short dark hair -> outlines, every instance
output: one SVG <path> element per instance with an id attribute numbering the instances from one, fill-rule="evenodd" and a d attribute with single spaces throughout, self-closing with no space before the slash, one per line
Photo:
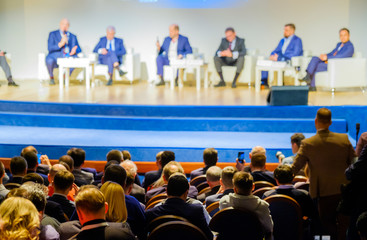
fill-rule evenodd
<path id="1" fill-rule="evenodd" d="M 221 179 L 223 184 L 227 187 L 233 188 L 233 177 L 234 175 L 237 171 L 237 169 L 231 166 L 224 167 L 221 173 Z"/>
<path id="2" fill-rule="evenodd" d="M 55 189 L 59 190 L 64 191 L 70 188 L 73 184 L 75 179 L 73 174 L 70 172 L 66 170 L 61 170 L 56 173 L 54 179 L 54 185 Z"/>
<path id="3" fill-rule="evenodd" d="M 349 34 L 350 34 L 350 30 L 349 29 L 344 27 L 345 28 L 341 28 L 339 31 L 339 33 L 342 31 L 347 31 L 348 33 Z"/>
<path id="4" fill-rule="evenodd" d="M 280 184 L 288 184 L 292 183 L 294 176 L 292 169 L 289 165 L 279 165 L 274 171 L 274 178 L 277 179 Z"/>
<path id="5" fill-rule="evenodd" d="M 24 174 L 26 172 L 27 168 L 27 164 L 26 160 L 22 157 L 21 156 L 18 156 L 11 158 L 10 165 L 10 170 L 12 174 L 13 175 L 17 175 Z"/>
<path id="6" fill-rule="evenodd" d="M 235 188 L 236 188 L 239 195 L 250 195 L 252 191 L 253 185 L 253 178 L 251 174 L 246 172 L 241 171 L 234 173 L 233 182 Z"/>
<path id="7" fill-rule="evenodd" d="M 85 157 L 86 159 L 86 154 L 84 150 L 80 148 L 72 148 L 67 151 L 67 155 L 71 156 L 74 161 L 74 166 L 76 167 L 80 167 L 83 163 L 84 165 Z"/>
<path id="8" fill-rule="evenodd" d="M 165 165 L 171 161 L 175 161 L 175 153 L 171 151 L 164 151 L 161 156 L 161 165 L 163 169 Z"/>
<path id="9" fill-rule="evenodd" d="M 122 150 L 124 151 L 121 151 L 123 156 L 123 160 L 132 160 L 132 158 L 130 152 L 126 150 Z"/>
<path id="10" fill-rule="evenodd" d="M 296 133 L 291 136 L 291 141 L 292 145 L 294 142 L 299 148 L 301 144 L 301 142 L 302 140 L 306 138 L 305 137 L 302 133 Z"/>
<path id="11" fill-rule="evenodd" d="M 257 154 L 255 154 L 251 156 L 251 164 L 253 167 L 257 167 L 260 168 L 265 167 L 266 161 L 266 155 L 259 153 Z"/>
<path id="12" fill-rule="evenodd" d="M 111 181 L 119 184 L 124 188 L 126 184 L 126 180 L 127 174 L 125 169 L 119 165 L 117 165 L 113 164 L 106 168 L 106 169 L 104 173 L 104 182 Z"/>
<path id="13" fill-rule="evenodd" d="M 36 168 L 36 167 L 38 163 L 38 158 L 37 154 L 31 151 L 27 152 L 23 155 L 24 158 L 27 162 L 28 169 L 32 169 Z"/>
<path id="14" fill-rule="evenodd" d="M 218 158 L 218 151 L 216 149 L 212 148 L 206 148 L 203 153 L 203 159 L 206 166 L 215 166 L 217 162 Z"/>
<path id="15" fill-rule="evenodd" d="M 106 156 L 106 160 L 108 161 L 115 160 L 119 162 L 123 161 L 123 155 L 121 151 L 119 150 L 112 150 L 108 152 Z"/>
<path id="16" fill-rule="evenodd" d="M 181 173 L 176 173 L 172 175 L 171 175 L 168 181 L 167 188 L 167 195 L 172 196 L 180 197 L 181 196 L 189 189 L 189 184 L 187 179 L 185 175 Z"/>
<path id="17" fill-rule="evenodd" d="M 69 155 L 64 155 L 59 158 L 59 163 L 65 163 L 68 167 L 70 171 L 73 169 L 74 169 L 74 162 L 73 158 Z"/>
<path id="18" fill-rule="evenodd" d="M 360 236 L 363 238 L 361 239 L 366 239 L 367 237 L 367 212 L 363 212 L 358 218 L 356 225 L 357 225 L 357 231 L 358 229 Z"/>
<path id="19" fill-rule="evenodd" d="M 39 174 L 35 173 L 29 173 L 25 175 L 22 180 L 22 183 L 29 182 L 29 181 L 32 182 L 40 184 L 44 184 L 44 180 Z"/>
<path id="20" fill-rule="evenodd" d="M 296 30 L 296 28 L 295 24 L 291 23 L 287 23 L 289 24 L 285 24 L 285 27 L 289 27 L 293 29 L 294 30 Z"/>
<path id="21" fill-rule="evenodd" d="M 228 27 L 225 29 L 225 33 L 229 31 L 234 32 L 235 32 L 234 28 L 232 27 Z"/>
<path id="22" fill-rule="evenodd" d="M 23 148 L 21 152 L 21 156 L 25 157 L 24 156 L 25 153 L 30 151 L 35 153 L 38 154 L 38 152 L 34 146 L 28 146 L 24 148 Z"/>
<path id="23" fill-rule="evenodd" d="M 319 108 L 317 112 L 316 117 L 318 120 L 320 122 L 324 124 L 330 124 L 331 122 L 332 114 L 330 110 L 326 108 Z"/>
<path id="24" fill-rule="evenodd" d="M 115 160 L 110 160 L 112 161 L 108 161 L 105 165 L 104 168 L 104 172 L 109 166 L 114 165 L 119 165 L 119 162 Z"/>

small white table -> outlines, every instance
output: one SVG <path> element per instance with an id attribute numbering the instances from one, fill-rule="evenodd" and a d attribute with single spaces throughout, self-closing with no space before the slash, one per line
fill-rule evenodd
<path id="1" fill-rule="evenodd" d="M 63 89 L 64 81 L 64 69 L 65 71 L 65 87 L 69 87 L 69 80 L 70 68 L 84 68 L 85 70 L 86 88 L 89 89 L 90 87 L 90 80 L 89 66 L 93 67 L 92 68 L 92 81 L 94 84 L 94 73 L 95 61 L 92 60 L 88 58 L 74 58 L 70 57 L 72 58 L 59 58 L 57 59 L 57 63 L 59 66 L 59 86 L 61 91 Z"/>
<path id="2" fill-rule="evenodd" d="M 196 70 L 196 86 L 197 90 L 200 90 L 201 86 L 201 67 L 203 67 L 204 73 L 204 88 L 208 88 L 208 73 L 207 64 L 204 64 L 204 60 L 200 59 L 177 59 L 175 60 L 171 60 L 170 62 L 170 66 L 172 69 L 172 73 L 173 75 L 171 79 L 170 88 L 174 90 L 176 75 L 177 77 L 177 71 L 180 69 L 191 68 L 195 68 Z"/>
<path id="3" fill-rule="evenodd" d="M 269 86 L 273 82 L 274 76 L 274 72 L 277 71 L 278 76 L 277 81 L 277 85 L 279 86 L 283 85 L 283 75 L 284 71 L 289 70 L 292 68 L 286 64 L 288 63 L 284 62 L 280 62 L 269 60 L 257 60 L 256 69 L 255 89 L 256 93 L 260 91 L 261 81 L 261 72 L 263 71 L 267 71 L 269 72 L 268 76 L 268 80 Z"/>

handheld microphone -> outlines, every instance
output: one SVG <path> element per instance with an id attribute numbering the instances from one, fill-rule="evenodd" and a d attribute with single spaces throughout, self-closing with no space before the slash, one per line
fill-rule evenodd
<path id="1" fill-rule="evenodd" d="M 356 123 L 356 141 L 358 141 L 358 137 L 360 129 L 360 123 Z"/>

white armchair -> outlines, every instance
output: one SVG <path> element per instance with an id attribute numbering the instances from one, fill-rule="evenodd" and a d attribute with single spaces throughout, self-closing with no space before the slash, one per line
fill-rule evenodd
<path id="1" fill-rule="evenodd" d="M 10 68 L 11 68 L 11 54 L 7 53 L 5 56 L 6 59 Z M 7 80 L 6 76 L 3 70 L 1 68 L 0 70 L 0 80 Z"/>
<path id="2" fill-rule="evenodd" d="M 328 71 L 316 73 L 315 80 L 315 84 L 317 88 L 325 89 L 334 91 L 336 89 L 352 88 L 359 87 L 363 88 L 367 86 L 366 73 L 366 58 L 362 58 L 361 53 L 357 53 L 351 58 L 340 58 L 332 59 L 328 60 Z"/>

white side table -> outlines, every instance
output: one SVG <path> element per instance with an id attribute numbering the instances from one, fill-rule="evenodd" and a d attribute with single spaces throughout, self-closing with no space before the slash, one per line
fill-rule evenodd
<path id="1" fill-rule="evenodd" d="M 201 67 L 203 67 L 204 73 L 204 88 L 208 88 L 208 65 L 203 63 L 205 62 L 201 59 L 177 59 L 175 60 L 171 60 L 170 63 L 170 67 L 172 68 L 172 72 L 173 76 L 171 79 L 170 88 L 174 89 L 175 80 L 178 69 L 193 68 L 197 69 L 196 70 L 196 89 L 200 91 L 201 85 Z"/>
<path id="2" fill-rule="evenodd" d="M 85 69 L 86 89 L 90 89 L 90 81 L 89 66 L 93 67 L 92 68 L 92 81 L 94 84 L 94 72 L 95 62 L 88 58 L 59 58 L 57 59 L 57 63 L 59 66 L 59 86 L 61 91 L 63 89 L 64 81 L 64 69 L 65 71 L 65 87 L 69 87 L 69 78 L 70 68 L 83 68 Z"/>
<path id="3" fill-rule="evenodd" d="M 278 62 L 270 60 L 258 60 L 256 66 L 256 72 L 255 87 L 255 91 L 258 92 L 260 91 L 261 79 L 261 71 L 267 71 L 269 72 L 268 77 L 269 77 L 268 81 L 269 85 L 271 84 L 274 78 L 274 72 L 277 71 L 278 75 L 277 81 L 277 85 L 279 86 L 283 85 L 283 75 L 284 71 L 291 69 L 288 67 L 286 62 Z"/>

